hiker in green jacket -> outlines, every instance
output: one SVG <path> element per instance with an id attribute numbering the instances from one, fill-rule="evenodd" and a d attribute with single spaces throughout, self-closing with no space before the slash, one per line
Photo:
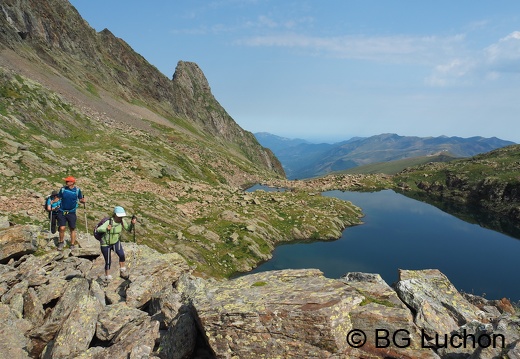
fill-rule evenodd
<path id="1" fill-rule="evenodd" d="M 134 217 L 129 221 L 123 218 L 127 216 L 123 207 L 115 206 L 112 217 L 97 228 L 97 231 L 104 234 L 101 240 L 101 249 L 105 262 L 105 279 L 111 281 L 112 277 L 109 273 L 111 265 L 111 249 L 119 256 L 120 276 L 124 279 L 128 279 L 128 274 L 125 265 L 125 256 L 120 239 L 123 228 L 129 232 L 133 229 L 137 219 Z"/>

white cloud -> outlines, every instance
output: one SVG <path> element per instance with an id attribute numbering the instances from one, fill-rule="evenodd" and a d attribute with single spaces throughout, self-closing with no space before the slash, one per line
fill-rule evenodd
<path id="1" fill-rule="evenodd" d="M 446 58 L 458 48 L 464 37 L 460 35 L 447 37 L 426 36 L 422 37 L 406 36 L 349 36 L 329 37 L 309 36 L 292 33 L 287 34 L 249 37 L 236 41 L 236 44 L 244 46 L 297 48 L 305 50 L 314 55 L 318 54 L 347 59 L 366 60 L 379 62 L 432 64 L 437 62 L 439 57 Z"/>
<path id="2" fill-rule="evenodd" d="M 484 51 L 485 60 L 489 67 L 490 71 L 499 73 L 504 72 L 516 72 L 520 73 L 520 31 L 516 31 L 501 39 L 496 43 L 486 48 Z"/>
<path id="3" fill-rule="evenodd" d="M 247 21 L 241 28 L 272 29 L 284 29 L 289 30 L 294 29 L 301 25 L 308 25 L 313 23 L 314 19 L 311 17 L 304 17 L 293 19 L 277 20 L 271 16 L 264 15 L 260 15 L 254 20 Z"/>
<path id="4" fill-rule="evenodd" d="M 455 58 L 443 64 L 435 66 L 432 73 L 426 80 L 429 85 L 436 86 L 444 86 L 448 85 L 468 83 L 480 80 L 496 80 L 502 77 L 503 73 L 520 73 L 520 31 L 515 31 L 495 43 L 464 58 Z"/>
<path id="5" fill-rule="evenodd" d="M 275 21 L 268 17 L 263 15 L 258 17 L 258 23 L 260 27 L 276 28 L 280 25 Z"/>
<path id="6" fill-rule="evenodd" d="M 487 47 L 476 50 L 470 51 L 466 45 L 467 37 L 463 34 L 443 37 L 439 36 L 408 36 L 404 35 L 386 36 L 344 36 L 330 37 L 310 36 L 294 33 L 248 37 L 234 42 L 241 46 L 266 47 L 276 47 L 303 50 L 314 56 L 327 56 L 345 59 L 364 60 L 378 63 L 397 64 L 407 64 L 432 66 L 431 74 L 425 79 L 425 83 L 431 86 L 441 86 L 466 85 L 485 80 L 496 80 L 506 73 L 520 73 L 520 31 L 515 31 Z M 262 18 L 263 25 L 269 25 L 273 28 L 283 27 L 273 22 L 266 22 L 267 18 Z M 484 22 L 477 25 L 483 27 Z"/>
<path id="7" fill-rule="evenodd" d="M 436 87 L 442 87 L 451 85 L 464 83 L 464 80 L 467 75 L 472 72 L 476 65 L 472 60 L 466 59 L 459 58 L 453 59 L 447 63 L 435 66 L 433 73 L 425 80 L 426 84 Z"/>

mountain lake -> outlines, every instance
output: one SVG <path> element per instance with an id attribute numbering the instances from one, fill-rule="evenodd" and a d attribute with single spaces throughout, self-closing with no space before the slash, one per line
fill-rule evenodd
<path id="1" fill-rule="evenodd" d="M 299 242 L 280 245 L 274 249 L 273 258 L 248 273 L 255 273 L 271 270 L 313 268 L 320 269 L 328 278 L 338 278 L 348 272 L 378 273 L 390 285 L 398 280 L 398 270 L 440 269 L 459 291 L 482 296 L 488 299 L 500 299 L 505 297 L 514 302 L 520 302 L 520 240 L 475 224 L 468 223 L 433 206 L 407 197 L 389 189 L 377 192 L 353 192 L 331 191 L 322 194 L 351 202 L 363 209 L 363 224 L 345 229 L 341 238 L 334 241 Z M 248 190 L 274 190 L 266 187 L 257 185 Z"/>

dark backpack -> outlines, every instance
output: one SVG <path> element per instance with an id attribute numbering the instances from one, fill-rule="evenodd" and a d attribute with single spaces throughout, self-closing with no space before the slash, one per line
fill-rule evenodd
<path id="1" fill-rule="evenodd" d="M 101 233 L 97 231 L 98 227 L 99 227 L 103 224 L 112 217 L 106 217 L 99 221 L 99 222 L 94 228 L 93 234 L 95 238 L 99 241 L 101 241 L 105 233 Z"/>

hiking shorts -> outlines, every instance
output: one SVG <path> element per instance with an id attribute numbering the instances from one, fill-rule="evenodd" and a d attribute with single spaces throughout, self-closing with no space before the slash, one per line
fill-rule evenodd
<path id="1" fill-rule="evenodd" d="M 75 212 L 65 212 L 59 211 L 57 216 L 58 226 L 61 227 L 66 226 L 68 222 L 68 227 L 72 230 L 76 228 L 76 221 L 77 217 Z"/>

